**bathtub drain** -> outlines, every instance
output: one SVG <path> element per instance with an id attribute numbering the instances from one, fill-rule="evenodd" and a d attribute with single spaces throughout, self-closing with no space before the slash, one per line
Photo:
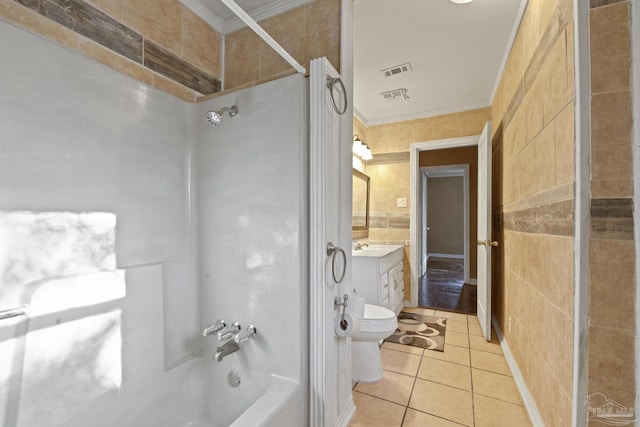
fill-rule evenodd
<path id="1" fill-rule="evenodd" d="M 228 375 L 227 376 L 227 380 L 230 385 L 235 388 L 239 386 L 241 381 L 240 374 L 239 372 L 235 371 L 230 371 Z"/>

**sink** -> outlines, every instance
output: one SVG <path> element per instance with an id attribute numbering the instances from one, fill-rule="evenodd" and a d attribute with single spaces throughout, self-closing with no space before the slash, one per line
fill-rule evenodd
<path id="1" fill-rule="evenodd" d="M 401 245 L 369 245 L 371 246 L 366 246 L 361 249 L 357 250 L 352 250 L 352 256 L 361 257 L 383 257 L 392 252 L 398 249 L 404 247 Z"/>

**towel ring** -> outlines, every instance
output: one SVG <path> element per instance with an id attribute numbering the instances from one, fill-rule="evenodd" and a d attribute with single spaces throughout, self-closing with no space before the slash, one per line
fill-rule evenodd
<path id="1" fill-rule="evenodd" d="M 342 282 L 346 273 L 347 260 L 346 255 L 343 249 L 334 245 L 330 241 L 327 245 L 327 256 L 332 256 L 332 275 L 334 280 L 338 285 Z M 336 276 L 336 259 L 338 253 L 341 253 L 343 259 L 344 267 L 339 279 Z"/>
<path id="2" fill-rule="evenodd" d="M 330 91 L 332 103 L 334 109 L 340 116 L 346 113 L 348 103 L 347 98 L 347 94 L 346 89 L 340 77 L 334 78 L 327 76 L 327 87 Z M 338 107 L 334 95 L 334 85 L 339 84 L 344 95 L 345 96 L 344 107 L 341 111 Z"/>

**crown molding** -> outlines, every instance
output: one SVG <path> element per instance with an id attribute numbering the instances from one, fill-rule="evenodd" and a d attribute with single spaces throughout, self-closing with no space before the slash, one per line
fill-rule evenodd
<path id="1" fill-rule="evenodd" d="M 490 101 L 486 100 L 484 101 L 480 101 L 469 103 L 455 105 L 453 106 L 430 110 L 418 113 L 403 115 L 385 117 L 373 120 L 362 120 L 365 118 L 361 115 L 356 117 L 366 126 L 370 126 L 381 125 L 425 118 L 477 109 L 491 107 Z"/>
<path id="2" fill-rule="evenodd" d="M 353 115 L 366 127 L 370 126 L 369 125 L 368 121 L 366 119 L 354 106 L 353 111 Z"/>
<path id="3" fill-rule="evenodd" d="M 312 2 L 314 0 L 278 0 L 261 7 L 245 11 L 257 22 L 272 17 Z M 221 32 L 224 34 L 228 34 L 239 30 L 246 27 L 246 24 L 240 19 L 236 17 L 226 21 Z"/>

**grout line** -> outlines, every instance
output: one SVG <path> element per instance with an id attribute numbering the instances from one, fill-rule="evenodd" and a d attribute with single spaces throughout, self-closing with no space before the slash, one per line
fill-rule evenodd
<path id="1" fill-rule="evenodd" d="M 368 393 L 358 390 L 354 390 L 354 392 L 361 394 L 378 399 L 401 407 L 405 407 L 406 408 L 407 406 L 398 403 L 381 397 Z"/>
<path id="2" fill-rule="evenodd" d="M 409 408 L 407 409 L 411 409 L 417 412 L 419 412 L 439 419 L 449 421 L 447 422 L 453 423 L 460 426 L 467 427 L 465 424 L 460 424 L 459 422 L 446 418 L 442 416 L 423 411 L 415 408 Z"/>
<path id="3" fill-rule="evenodd" d="M 511 404 L 512 405 L 520 407 L 526 410 L 523 403 L 521 404 L 514 403 L 509 401 L 485 394 L 481 393 L 476 393 L 474 391 L 474 396 L 477 394 L 477 395 L 492 399 L 498 401 Z"/>
<path id="4" fill-rule="evenodd" d="M 476 394 L 474 389 L 473 368 L 471 362 L 471 346 L 469 349 L 469 357 L 470 361 L 469 366 L 469 370 L 471 386 L 471 390 L 472 410 L 472 416 L 473 424 L 475 427 L 475 396 Z M 470 347 L 470 334 L 468 334 L 469 345 Z"/>

